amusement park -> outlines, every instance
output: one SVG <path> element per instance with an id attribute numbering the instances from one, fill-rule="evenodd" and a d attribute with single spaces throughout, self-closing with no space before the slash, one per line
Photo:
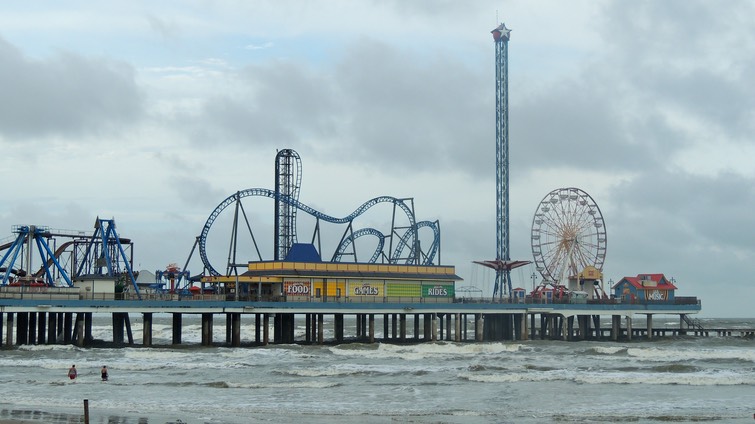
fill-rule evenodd
<path id="1" fill-rule="evenodd" d="M 467 296 L 454 265 L 442 263 L 442 241 L 441 222 L 417 217 L 413 198 L 382 196 L 367 199 L 346 216 L 332 216 L 299 200 L 303 179 L 302 159 L 294 149 L 284 148 L 275 152 L 273 188 L 243 188 L 220 200 L 199 230 L 184 264 L 172 263 L 156 271 L 134 270 L 134 241 L 118 233 L 115 219 L 95 218 L 92 232 L 58 230 L 42 225 L 15 225 L 11 236 L 0 242 L 0 321 L 3 345 L 26 344 L 63 342 L 85 345 L 91 342 L 91 314 L 108 313 L 113 315 L 113 343 L 124 343 L 124 328 L 132 344 L 129 314 L 141 314 L 144 324 L 143 345 L 151 345 L 151 322 L 153 313 L 173 314 L 173 344 L 181 344 L 181 315 L 202 314 L 203 344 L 212 344 L 212 324 L 214 315 L 226 316 L 227 343 L 238 347 L 241 316 L 254 318 L 255 344 L 304 342 L 323 343 L 323 315 L 333 315 L 335 343 L 350 339 L 375 341 L 376 318 L 383 323 L 383 340 L 465 341 L 520 340 L 543 338 L 568 340 L 652 338 L 667 332 L 653 327 L 653 315 L 678 315 L 679 327 L 667 331 L 672 334 L 700 331 L 699 323 L 689 317 L 701 311 L 701 302 L 695 297 L 676 296 L 676 282 L 656 272 L 626 276 L 614 284 L 606 282 L 602 271 L 607 257 L 607 228 L 597 201 L 579 187 L 554 188 L 534 207 L 530 235 L 531 259 L 512 259 L 510 252 L 508 77 L 508 44 L 511 32 L 503 23 L 492 31 L 496 52 L 496 139 L 495 148 L 496 254 L 474 262 L 478 266 L 496 271 L 492 296 Z M 513 286 L 511 270 L 532 264 L 539 275 L 532 291 Z M 343 315 L 354 316 L 355 329 L 345 329 Z M 644 328 L 632 328 L 632 317 L 643 315 Z M 296 319 L 306 321 L 304 334 L 295 334 Z M 187 269 L 199 259 L 202 269 Z"/>

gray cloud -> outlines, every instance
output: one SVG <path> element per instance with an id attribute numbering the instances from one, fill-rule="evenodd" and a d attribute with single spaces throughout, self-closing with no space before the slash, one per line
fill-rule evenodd
<path id="1" fill-rule="evenodd" d="M 305 66 L 300 66 L 288 61 L 276 61 L 272 63 L 245 67 L 236 74 L 229 74 L 228 78 L 234 79 L 238 90 L 232 95 L 217 95 L 203 101 L 197 121 L 185 116 L 181 118 L 193 122 L 185 128 L 192 133 L 190 137 L 196 145 L 204 145 L 208 143 L 235 144 L 276 147 L 285 146 L 303 146 L 313 138 L 329 136 L 333 131 L 333 116 L 339 115 L 329 80 Z"/>
<path id="2" fill-rule="evenodd" d="M 76 136 L 85 133 L 92 133 L 132 123 L 140 117 L 142 97 L 135 83 L 133 71 L 128 65 L 103 60 L 89 59 L 70 53 L 61 53 L 47 60 L 35 60 L 25 57 L 13 46 L 0 38 L 0 82 L 3 87 L 3 94 L 0 98 L 0 133 L 8 137 L 31 137 L 55 134 Z"/>
<path id="3" fill-rule="evenodd" d="M 637 226 L 650 234 L 665 234 L 667 241 L 659 240 L 659 244 L 672 243 L 677 250 L 694 249 L 707 249 L 733 252 L 746 251 L 751 257 L 755 257 L 755 248 L 752 244 L 752 235 L 745 229 L 752 228 L 755 223 L 751 211 L 755 209 L 755 181 L 735 175 L 725 174 L 713 177 L 695 176 L 658 169 L 643 173 L 633 180 L 617 186 L 611 200 L 617 217 L 631 227 Z M 684 245 L 678 245 L 678 240 L 685 240 Z"/>
<path id="4" fill-rule="evenodd" d="M 370 164 L 403 169 L 411 168 L 423 171 L 438 171 L 450 167 L 465 169 L 473 173 L 484 146 L 491 141 L 492 127 L 486 124 L 495 114 L 489 107 L 493 99 L 479 74 L 453 58 L 440 55 L 419 58 L 411 51 L 402 51 L 378 42 L 363 39 L 348 50 L 335 72 L 349 112 L 348 125 L 345 130 L 352 142 L 347 151 L 354 159 Z"/>
<path id="5" fill-rule="evenodd" d="M 493 104 L 493 99 L 479 75 L 448 57 L 437 56 L 427 60 L 414 60 L 409 53 L 375 41 L 362 39 L 345 52 L 334 69 L 322 70 L 287 61 L 277 61 L 270 64 L 245 67 L 236 76 L 239 89 L 232 95 L 218 95 L 204 102 L 197 124 L 188 126 L 197 145 L 212 140 L 224 143 L 239 143 L 261 146 L 286 146 L 313 151 L 322 159 L 363 161 L 367 167 L 432 171 L 450 167 L 465 168 L 472 173 L 477 172 L 476 160 L 493 143 L 492 128 L 484 124 L 495 115 L 489 106 Z"/>
<path id="6" fill-rule="evenodd" d="M 601 25 L 607 44 L 605 62 L 618 81 L 627 83 L 629 89 L 643 96 L 641 105 L 651 112 L 658 112 L 658 107 L 670 106 L 677 108 L 689 118 L 725 130 L 729 136 L 747 136 L 752 130 L 751 116 L 755 110 L 754 89 L 750 82 L 755 50 L 751 42 L 755 30 L 747 18 L 755 14 L 755 5 L 741 2 L 735 9 L 704 1 L 686 1 L 652 2 L 644 1 L 631 4 L 609 3 Z"/>
<path id="7" fill-rule="evenodd" d="M 518 168 L 524 169 L 542 167 L 587 167 L 592 170 L 605 170 L 618 167 L 632 167 L 631 162 L 611 159 L 633 157 L 642 160 L 651 157 L 644 152 L 644 146 L 634 143 L 625 130 L 620 109 L 615 103 L 613 94 L 602 84 L 588 83 L 586 74 L 583 81 L 559 81 L 547 90 L 527 97 L 512 105 L 511 118 L 511 149 Z"/>
<path id="8" fill-rule="evenodd" d="M 598 24 L 605 46 L 580 63 L 577 72 L 552 81 L 546 88 L 524 94 L 513 92 L 511 109 L 512 155 L 520 168 L 547 166 L 584 167 L 609 171 L 623 171 L 649 167 L 661 167 L 693 145 L 716 140 L 708 140 L 709 134 L 694 132 L 695 125 L 719 133 L 718 141 L 729 140 L 752 143 L 752 117 L 755 113 L 755 97 L 749 74 L 739 70 L 752 68 L 752 55 L 744 53 L 749 47 L 740 48 L 735 44 L 749 45 L 749 40 L 755 32 L 749 25 L 732 26 L 745 11 L 722 10 L 718 5 L 707 2 L 686 2 L 637 2 L 630 4 L 610 3 Z"/>

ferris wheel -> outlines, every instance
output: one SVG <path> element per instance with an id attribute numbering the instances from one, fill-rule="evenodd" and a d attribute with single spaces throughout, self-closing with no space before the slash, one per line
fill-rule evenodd
<path id="1" fill-rule="evenodd" d="M 598 206 L 590 195 L 578 188 L 559 188 L 548 193 L 539 204 L 533 218 L 531 237 L 532 251 L 536 268 L 543 278 L 543 283 L 560 284 L 563 279 L 577 275 L 587 267 L 592 266 L 602 272 L 606 251 L 606 231 L 603 217 Z"/>

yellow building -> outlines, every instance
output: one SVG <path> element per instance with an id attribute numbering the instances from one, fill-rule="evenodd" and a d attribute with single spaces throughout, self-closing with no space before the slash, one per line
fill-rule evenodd
<path id="1" fill-rule="evenodd" d="M 238 281 L 239 287 L 238 298 L 256 301 L 333 302 L 406 302 L 451 303 L 455 295 L 455 282 L 462 279 L 456 275 L 454 266 L 433 266 L 377 264 L 316 262 L 263 261 L 261 262 L 249 262 L 247 271 L 238 277 L 203 277 L 203 283 L 221 283 L 227 286 L 234 286 Z"/>

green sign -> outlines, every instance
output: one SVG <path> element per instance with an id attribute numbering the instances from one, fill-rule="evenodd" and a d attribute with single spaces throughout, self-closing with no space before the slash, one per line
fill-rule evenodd
<path id="1" fill-rule="evenodd" d="M 426 284 L 422 286 L 422 297 L 454 297 L 455 293 L 453 284 Z"/>

